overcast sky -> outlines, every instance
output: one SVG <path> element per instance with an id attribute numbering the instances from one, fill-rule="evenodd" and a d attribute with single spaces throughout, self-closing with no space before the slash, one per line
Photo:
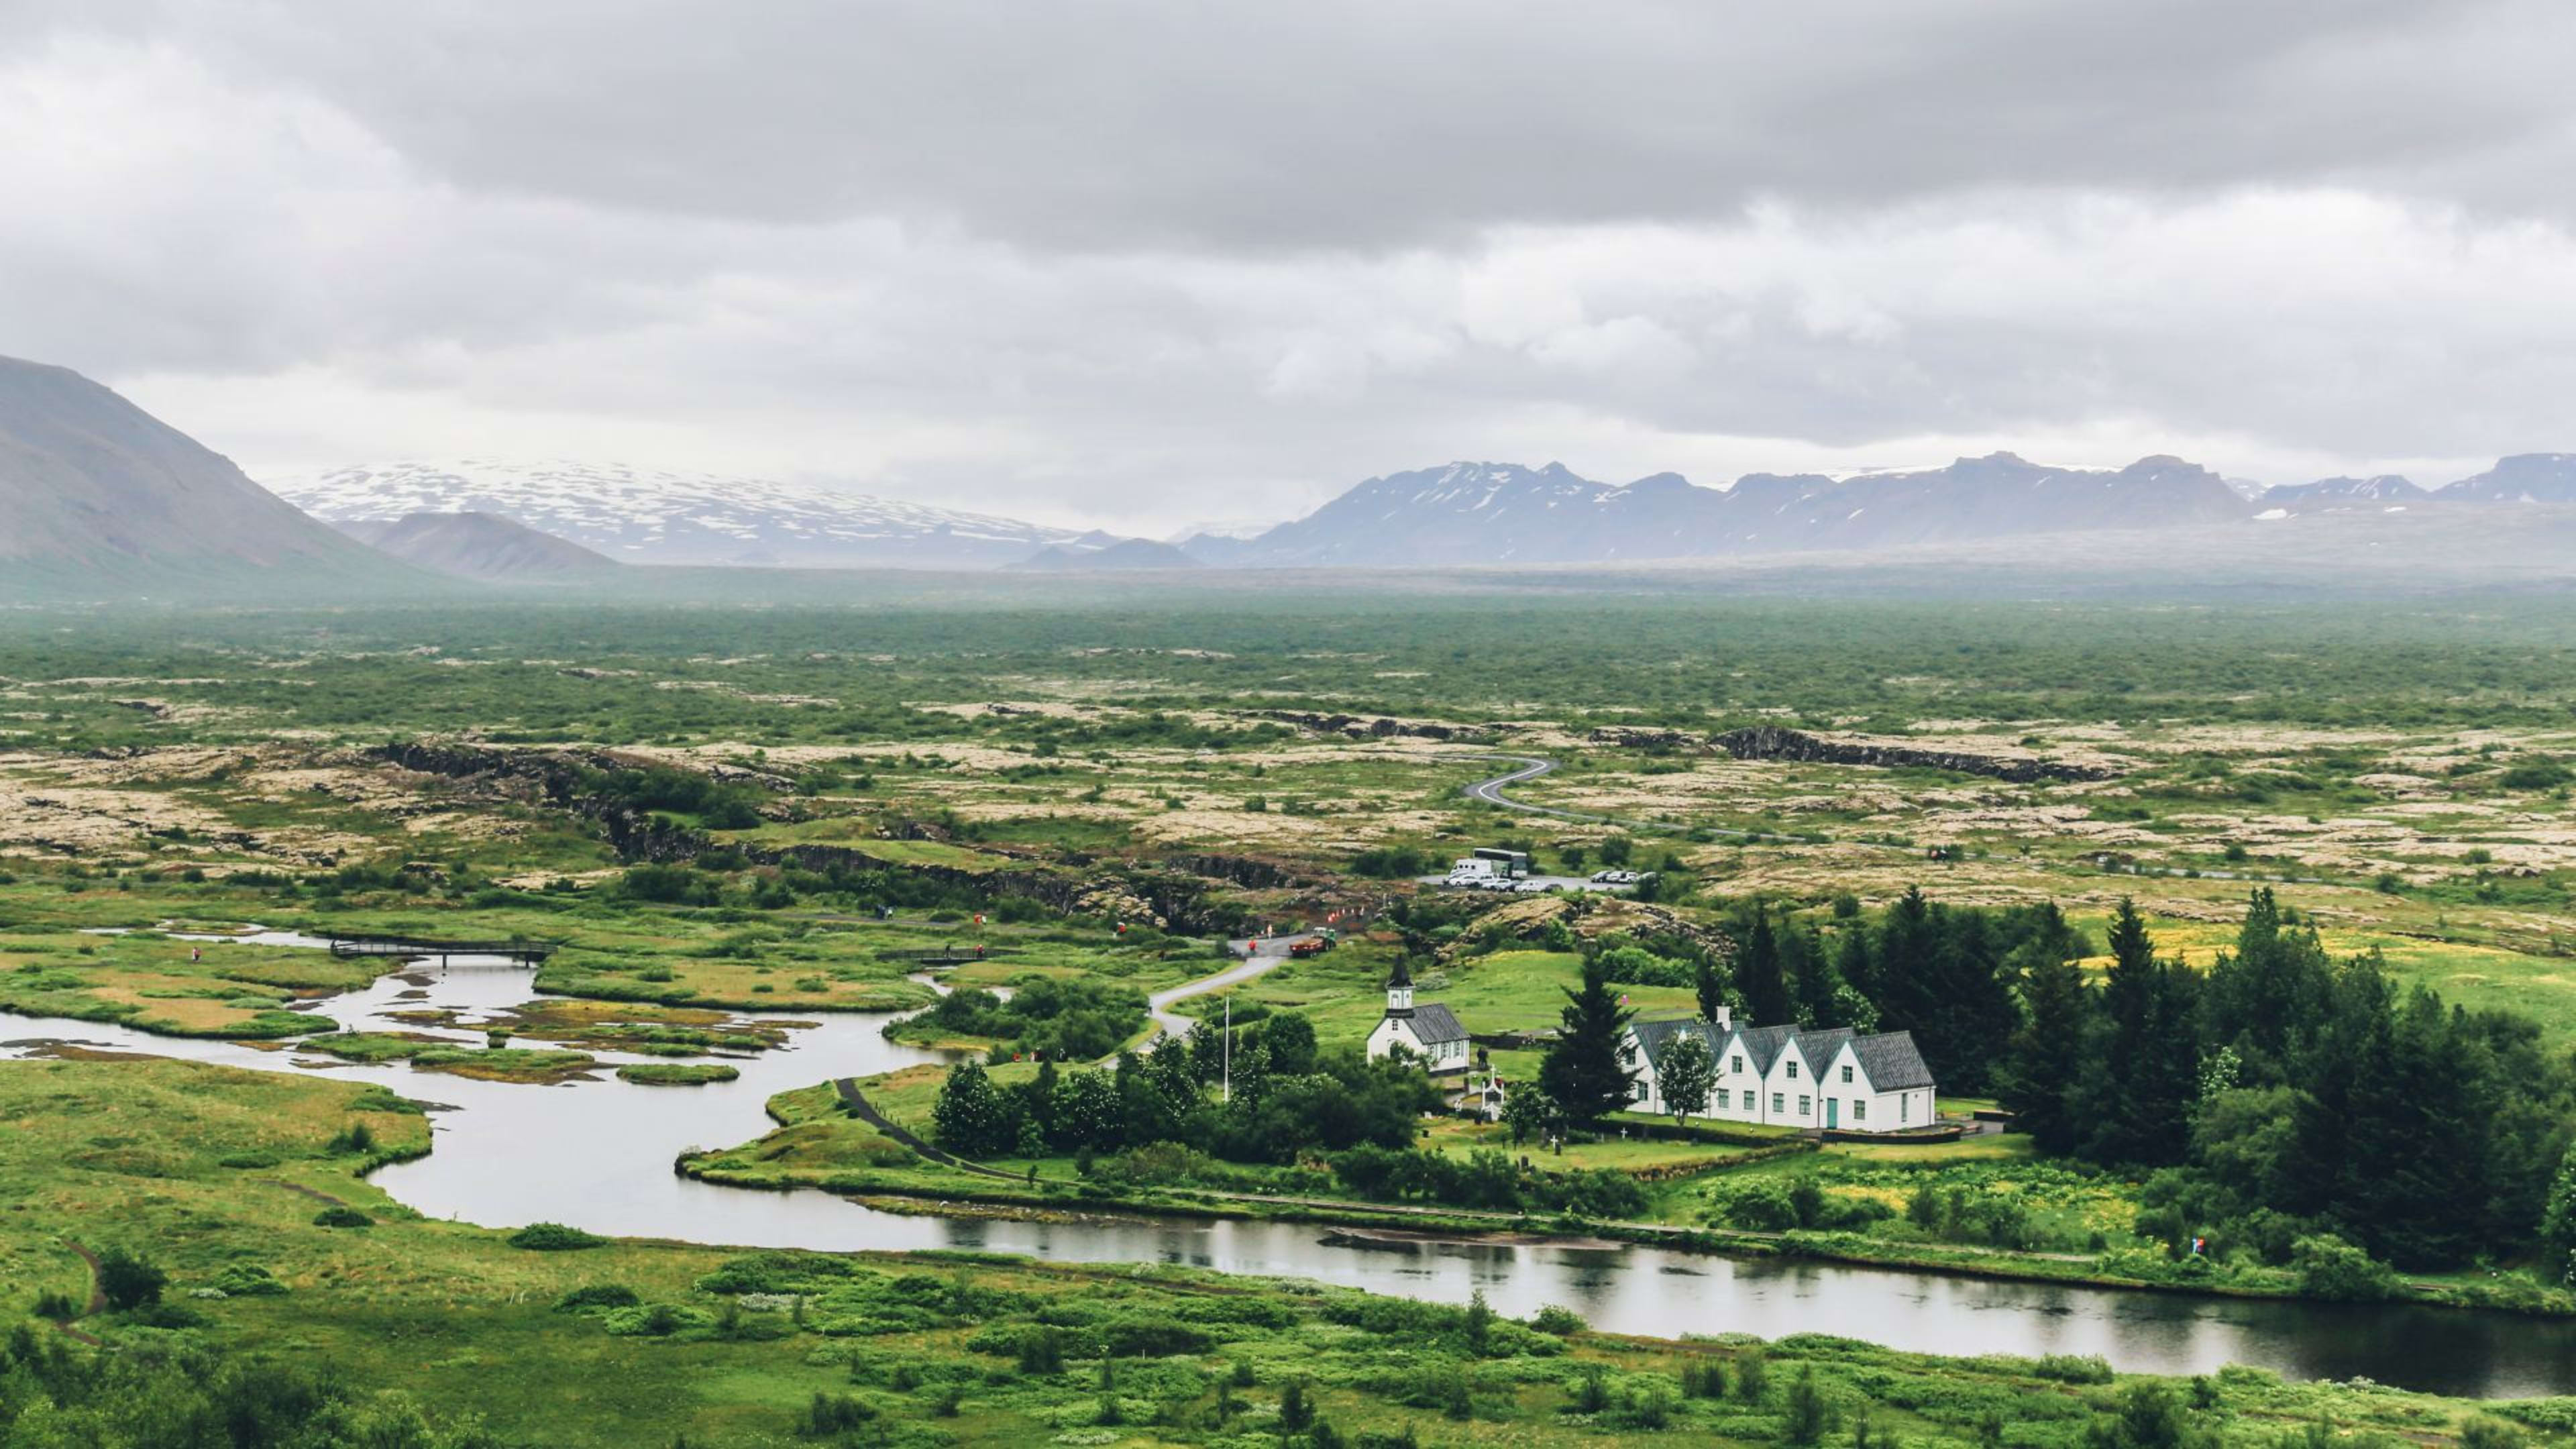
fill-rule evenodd
<path id="1" fill-rule="evenodd" d="M 408 458 L 542 456 L 802 478 L 1029 518 L 1137 529 L 1294 515 L 1367 475 L 1464 457 L 1567 465 L 1602 479 L 1921 464 L 2008 446 L 2040 461 L 2117 463 L 2166 450 L 2265 482 L 2388 469 L 2446 482 L 2501 452 L 2576 449 L 2576 5 L 2245 1 L 1551 5 L 1296 0 L 1296 4 L 606 0 L 0 1 L 0 352 L 76 366 L 264 475 Z"/>

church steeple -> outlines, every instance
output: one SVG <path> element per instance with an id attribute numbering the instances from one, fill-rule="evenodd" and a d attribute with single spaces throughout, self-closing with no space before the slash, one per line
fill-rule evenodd
<path id="1" fill-rule="evenodd" d="M 1388 983 L 1386 1015 L 1391 1018 L 1404 1018 L 1413 1015 L 1413 983 L 1406 963 L 1401 958 L 1395 964 Z"/>

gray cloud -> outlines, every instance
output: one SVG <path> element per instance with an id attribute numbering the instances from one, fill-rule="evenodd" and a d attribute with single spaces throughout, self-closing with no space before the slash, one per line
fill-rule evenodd
<path id="1" fill-rule="evenodd" d="M 2576 446 L 2553 432 L 2576 374 L 2576 247 L 2564 227 L 2576 103 L 2554 66 L 2576 40 L 2576 10 L 2530 3 L 2146 6 L 1831 4 L 1803 7 L 1106 3 L 1080 6 L 601 3 L 281 6 L 0 0 L 0 136 L 0 328 L 0 347 L 93 370 L 249 462 L 312 467 L 399 451 L 579 451 L 836 478 L 986 507 L 1127 522 L 1296 510 L 1362 475 L 1460 454 L 1559 457 L 1600 475 L 1905 461 L 1941 447 L 2175 448 L 2240 471 L 2447 466 L 2507 448 Z"/>

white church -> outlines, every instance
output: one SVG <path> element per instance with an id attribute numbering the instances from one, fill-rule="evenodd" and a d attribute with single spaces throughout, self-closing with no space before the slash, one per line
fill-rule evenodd
<path id="1" fill-rule="evenodd" d="M 1623 1045 L 1626 1063 L 1636 1072 L 1636 1110 L 1661 1115 L 1675 1114 L 1662 1091 L 1658 1068 L 1678 1042 L 1694 1037 L 1706 1047 L 1714 1070 L 1708 1099 L 1685 1107 L 1682 1114 L 1711 1120 L 1866 1133 L 1894 1132 L 1931 1125 L 1937 1118 L 1937 1083 L 1907 1031 L 1860 1035 L 1849 1028 L 1807 1029 L 1793 1025 L 1738 1028 L 1723 1007 L 1715 1019 L 1644 1020 L 1632 1024 Z"/>
<path id="2" fill-rule="evenodd" d="M 1438 1002 L 1415 1004 L 1410 972 L 1400 960 L 1389 979 L 1385 1014 L 1366 1040 L 1366 1057 L 1380 1060 L 1403 1052 L 1435 1077 L 1466 1073 L 1470 1068 L 1471 1046 L 1468 1033 L 1448 1007 Z"/>

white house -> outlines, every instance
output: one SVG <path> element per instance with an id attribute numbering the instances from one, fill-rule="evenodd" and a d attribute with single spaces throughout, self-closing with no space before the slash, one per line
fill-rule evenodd
<path id="1" fill-rule="evenodd" d="M 1723 1008 L 1717 1020 L 1646 1020 L 1633 1023 L 1623 1044 L 1628 1063 L 1636 1072 L 1636 1109 L 1665 1116 L 1674 1113 L 1661 1092 L 1658 1066 L 1676 1042 L 1694 1036 L 1706 1046 L 1715 1069 L 1709 1099 L 1684 1109 L 1684 1115 L 1715 1120 L 1870 1133 L 1894 1132 L 1929 1125 L 1937 1119 L 1937 1085 L 1908 1031 L 1859 1035 L 1849 1028 L 1806 1029 L 1792 1025 L 1737 1028 Z"/>
<path id="2" fill-rule="evenodd" d="M 1414 1004 L 1412 982 L 1407 968 L 1399 961 L 1389 981 L 1385 1014 L 1366 1040 L 1366 1055 L 1373 1060 L 1394 1056 L 1400 1048 L 1435 1077 L 1466 1072 L 1470 1064 L 1470 1044 L 1467 1032 L 1447 1006 L 1439 1003 Z"/>

